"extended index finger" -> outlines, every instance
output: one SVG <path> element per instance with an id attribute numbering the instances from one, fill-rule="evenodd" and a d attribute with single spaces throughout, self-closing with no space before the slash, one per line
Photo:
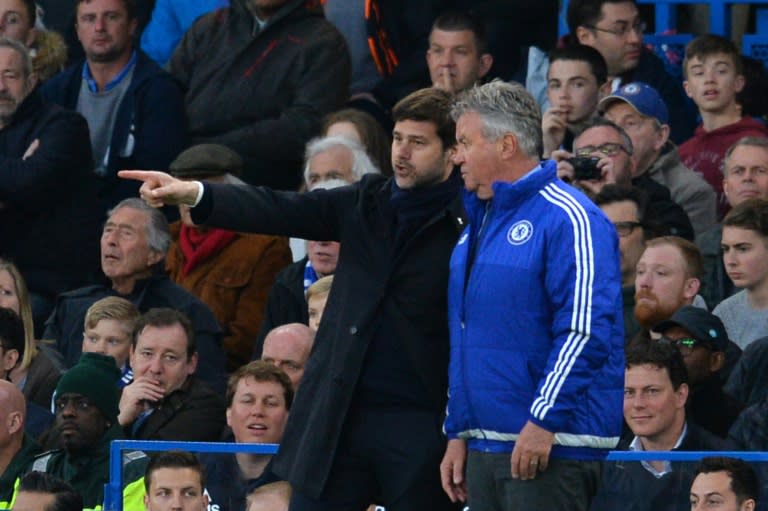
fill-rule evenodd
<path id="1" fill-rule="evenodd" d="M 137 170 L 119 170 L 118 173 L 119 178 L 136 180 L 146 182 L 152 180 L 160 181 L 165 174 L 162 172 L 157 171 Z"/>

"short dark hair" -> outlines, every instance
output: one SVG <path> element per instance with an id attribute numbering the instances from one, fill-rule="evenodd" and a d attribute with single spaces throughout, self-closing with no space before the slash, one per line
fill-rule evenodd
<path id="1" fill-rule="evenodd" d="M 206 485 L 206 476 L 204 467 L 195 455 L 189 452 L 180 450 L 170 450 L 161 452 L 150 456 L 150 459 L 145 470 L 144 480 L 145 492 L 149 493 L 153 473 L 157 470 L 165 468 L 176 468 L 181 469 L 188 468 L 198 472 L 200 477 L 201 491 L 205 489 Z"/>
<path id="2" fill-rule="evenodd" d="M 757 502 L 760 490 L 760 483 L 757 475 L 754 469 L 747 463 L 741 459 L 726 457 L 706 457 L 702 458 L 695 471 L 695 476 L 716 472 L 726 472 L 730 479 L 730 489 L 735 493 L 739 506 L 745 501 L 751 499 Z"/>
<path id="3" fill-rule="evenodd" d="M 566 17 L 569 31 L 574 37 L 579 26 L 590 27 L 594 27 L 602 18 L 602 5 L 608 3 L 614 4 L 621 3 L 631 3 L 636 5 L 636 0 L 571 0 L 568 6 Z"/>
<path id="4" fill-rule="evenodd" d="M 36 471 L 28 473 L 21 479 L 18 490 L 20 492 L 39 493 L 52 495 L 54 498 L 53 502 L 44 511 L 82 511 L 83 507 L 83 500 L 80 494 L 67 482 L 59 478 L 47 473 Z"/>
<path id="5" fill-rule="evenodd" d="M 118 0 L 121 1 L 126 11 L 128 19 L 131 20 L 135 19 L 137 15 L 137 7 L 136 0 Z M 76 16 L 80 4 L 85 3 L 89 3 L 94 0 L 78 0 L 75 8 L 75 12 Z"/>
<path id="6" fill-rule="evenodd" d="M 644 365 L 651 365 L 661 369 L 666 369 L 669 377 L 674 389 L 677 390 L 681 384 L 688 382 L 688 375 L 684 360 L 678 349 L 672 344 L 662 340 L 658 341 L 649 339 L 639 339 L 632 342 L 627 346 L 625 356 L 625 369 L 629 369 L 635 366 Z"/>
<path id="7" fill-rule="evenodd" d="M 634 186 L 624 186 L 613 184 L 606 184 L 594 198 L 594 202 L 599 206 L 607 205 L 619 202 L 627 201 L 632 202 L 636 205 L 638 212 L 638 222 L 643 223 L 647 207 L 647 196 L 644 191 Z"/>
<path id="8" fill-rule="evenodd" d="M 133 332 L 132 343 L 133 348 L 136 349 L 138 338 L 145 328 L 149 326 L 156 327 L 170 327 L 178 324 L 184 331 L 187 337 L 187 357 L 189 358 L 197 352 L 196 342 L 192 325 L 190 321 L 186 315 L 174 309 L 168 308 L 153 308 L 138 318 Z"/>
<path id="9" fill-rule="evenodd" d="M 435 124 L 437 133 L 443 144 L 443 151 L 456 145 L 455 136 L 455 123 L 450 114 L 453 97 L 450 92 L 434 87 L 430 87 L 415 91 L 398 102 L 392 110 L 392 116 L 395 123 L 407 120 L 423 122 L 430 122 Z"/>
<path id="10" fill-rule="evenodd" d="M 768 200 L 757 198 L 751 198 L 739 204 L 729 211 L 722 223 L 723 227 L 737 227 L 743 229 L 754 231 L 762 237 L 768 237 Z"/>
<path id="11" fill-rule="evenodd" d="M 648 208 L 648 196 L 646 192 L 638 187 L 615 184 L 606 184 L 594 198 L 594 202 L 599 206 L 602 206 L 627 201 L 634 203 L 636 206 L 638 214 L 638 221 L 641 225 L 644 241 L 650 240 L 668 233 L 668 226 L 659 220 L 658 216 L 653 209 Z"/>
<path id="12" fill-rule="evenodd" d="M 439 30 L 456 32 L 461 31 L 469 31 L 473 33 L 475 41 L 475 47 L 479 56 L 488 52 L 488 41 L 487 32 L 484 20 L 474 12 L 470 11 L 451 9 L 440 15 L 434 22 L 432 26 L 432 30 L 438 29 Z"/>
<path id="13" fill-rule="evenodd" d="M 252 378 L 258 382 L 273 382 L 277 383 L 283 387 L 283 392 L 287 410 L 290 410 L 294 395 L 292 384 L 286 373 L 271 363 L 260 360 L 255 360 L 237 369 L 229 378 L 227 386 L 226 397 L 227 408 L 231 406 L 233 401 L 238 382 L 243 379 L 248 378 Z"/>
<path id="14" fill-rule="evenodd" d="M 734 68 L 737 74 L 741 74 L 743 70 L 741 55 L 737 47 L 732 40 L 715 34 L 705 34 L 697 37 L 688 43 L 685 49 L 685 54 L 682 68 L 684 77 L 688 77 L 687 67 L 692 59 L 697 58 L 703 60 L 707 57 L 712 55 L 721 53 L 730 56 L 734 64 Z"/>
<path id="15" fill-rule="evenodd" d="M 0 346 L 7 350 L 12 349 L 17 350 L 19 357 L 19 362 L 23 359 L 25 351 L 25 332 L 23 323 L 18 314 L 14 311 L 4 307 L 0 307 Z"/>
<path id="16" fill-rule="evenodd" d="M 549 67 L 556 61 L 576 61 L 585 62 L 589 67 L 590 71 L 596 79 L 598 86 L 605 84 L 608 78 L 607 64 L 601 53 L 593 47 L 580 44 L 570 44 L 560 48 L 556 48 L 551 51 L 549 55 Z"/>

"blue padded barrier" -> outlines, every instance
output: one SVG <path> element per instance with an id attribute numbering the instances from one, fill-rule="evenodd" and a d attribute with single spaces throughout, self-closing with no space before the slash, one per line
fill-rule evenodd
<path id="1" fill-rule="evenodd" d="M 762 62 L 764 66 L 768 67 L 768 34 L 763 35 L 744 35 L 742 39 L 742 53 L 747 56 L 754 58 Z"/>
<path id="2" fill-rule="evenodd" d="M 233 443 L 203 442 L 144 441 L 132 440 L 114 440 L 110 446 L 109 482 L 105 486 L 104 511 L 122 511 L 123 500 L 122 495 L 123 486 L 122 481 L 122 471 L 123 467 L 122 452 L 126 450 L 136 450 L 154 452 L 172 450 L 183 450 L 195 453 L 234 453 L 239 452 L 257 454 L 275 454 L 279 446 L 275 444 L 255 444 Z"/>

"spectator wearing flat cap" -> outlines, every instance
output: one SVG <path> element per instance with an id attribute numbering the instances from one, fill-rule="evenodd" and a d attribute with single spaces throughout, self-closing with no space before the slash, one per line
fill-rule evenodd
<path id="1" fill-rule="evenodd" d="M 724 438 L 743 408 L 743 404 L 723 390 L 723 380 L 721 376 L 726 358 L 725 351 L 733 348 L 723 324 L 719 318 L 704 309 L 694 306 L 683 306 L 671 318 L 657 325 L 654 330 L 662 334 L 662 339 L 675 345 L 683 357 L 688 373 L 690 391 L 687 403 L 687 415 L 691 421 L 714 434 Z"/>
<path id="2" fill-rule="evenodd" d="M 54 426 L 60 448 L 39 455 L 31 463 L 28 472 L 34 471 L 45 472 L 68 481 L 83 498 L 84 510 L 95 509 L 102 505 L 104 497 L 103 488 L 108 481 L 109 467 L 109 449 L 111 441 L 122 438 L 122 430 L 118 423 L 119 401 L 118 389 L 115 383 L 121 376 L 113 357 L 94 353 L 84 353 L 76 364 L 63 375 L 56 388 L 54 404 L 56 418 Z M 142 453 L 124 453 L 131 462 L 124 467 L 124 481 L 128 482 L 141 477 L 146 458 Z"/>
<path id="3" fill-rule="evenodd" d="M 181 215 L 183 221 L 171 225 L 172 244 L 166 259 L 166 268 L 172 280 L 202 300 L 212 311 L 224 331 L 223 345 L 227 358 L 227 369 L 230 373 L 250 360 L 254 343 L 262 323 L 267 299 L 277 273 L 292 262 L 288 239 L 282 237 L 239 233 L 221 229 L 193 226 L 186 208 L 182 206 Z M 199 144 L 181 153 L 170 166 L 170 171 L 175 177 L 214 183 L 243 183 L 239 178 L 244 163 L 238 154 L 224 146 L 216 144 Z"/>

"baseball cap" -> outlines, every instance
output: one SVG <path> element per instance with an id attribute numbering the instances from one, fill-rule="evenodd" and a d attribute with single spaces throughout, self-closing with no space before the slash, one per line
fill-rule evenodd
<path id="1" fill-rule="evenodd" d="M 661 124 L 667 124 L 669 120 L 668 108 L 664 101 L 656 90 L 652 87 L 642 82 L 632 82 L 621 87 L 612 94 L 604 98 L 599 102 L 598 107 L 599 112 L 603 113 L 613 104 L 620 101 L 624 102 L 630 105 L 642 115 L 657 119 Z"/>
<path id="2" fill-rule="evenodd" d="M 699 307 L 689 305 L 683 307 L 676 311 L 670 319 L 662 322 L 655 326 L 653 330 L 662 334 L 667 330 L 673 327 L 677 326 L 685 329 L 698 341 L 707 343 L 713 345 L 717 351 L 725 351 L 728 345 L 729 340 L 724 326 L 722 322 L 718 317 L 704 309 Z"/>

